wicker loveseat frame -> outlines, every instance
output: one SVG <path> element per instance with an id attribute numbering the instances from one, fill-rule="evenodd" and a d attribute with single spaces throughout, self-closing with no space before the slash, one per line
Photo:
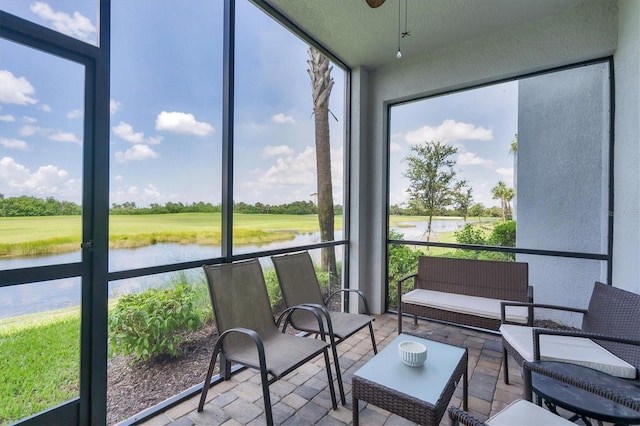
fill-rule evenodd
<path id="1" fill-rule="evenodd" d="M 423 256 L 418 260 L 418 272 L 400 279 L 397 284 L 398 299 L 398 333 L 402 333 L 402 318 L 404 314 L 413 315 L 415 324 L 418 316 L 420 317 L 491 330 L 498 330 L 501 324 L 500 314 L 496 317 L 487 317 L 426 306 L 402 301 L 402 286 L 405 281 L 413 278 L 413 288 L 428 290 L 516 302 L 533 302 L 533 288 L 528 285 L 528 264 L 521 262 L 491 261 Z"/>

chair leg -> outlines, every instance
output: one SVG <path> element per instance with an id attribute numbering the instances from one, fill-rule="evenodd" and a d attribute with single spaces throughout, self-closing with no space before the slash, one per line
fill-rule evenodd
<path id="1" fill-rule="evenodd" d="M 338 356 L 337 352 L 335 339 L 333 335 L 330 335 L 330 342 L 332 350 L 334 361 L 334 365 L 336 370 L 336 374 L 338 383 L 340 396 L 342 405 L 346 405 L 346 399 L 343 384 L 341 372 L 339 364 Z"/>
<path id="2" fill-rule="evenodd" d="M 508 385 L 509 383 L 509 379 L 508 374 L 509 376 L 508 365 L 508 354 L 506 348 L 503 347 L 503 359 L 504 373 L 503 377 L 504 381 L 504 383 Z"/>
<path id="3" fill-rule="evenodd" d="M 225 355 L 221 351 L 220 358 L 220 373 L 224 381 L 225 380 L 229 380 L 231 377 L 231 362 L 228 361 Z"/>
<path id="4" fill-rule="evenodd" d="M 266 370 L 261 370 L 260 375 L 261 375 L 261 379 L 263 395 L 266 423 L 268 426 L 272 426 L 274 424 L 273 419 L 271 403 L 270 398 L 269 384 Z"/>
<path id="5" fill-rule="evenodd" d="M 374 355 L 377 354 L 377 346 L 375 341 L 374 332 L 371 321 L 369 324 L 369 329 L 373 347 Z"/>
<path id="6" fill-rule="evenodd" d="M 332 403 L 333 409 L 336 410 L 337 408 L 337 404 L 334 386 L 333 384 L 333 380 L 331 372 L 329 355 L 327 350 L 325 347 L 324 354 L 325 362 L 327 374 L 328 381 L 328 385 L 330 392 Z M 338 382 L 342 392 L 344 392 L 342 388 L 341 377 L 338 368 L 338 374 L 340 378 Z M 343 404 L 344 406 L 344 399 Z"/>
<path id="7" fill-rule="evenodd" d="M 197 411 L 199 412 L 203 411 L 203 409 L 208 391 L 210 386 L 211 378 L 212 377 L 218 353 L 220 352 L 219 348 L 215 347 L 211 359 L 203 386 L 203 388 Z"/>

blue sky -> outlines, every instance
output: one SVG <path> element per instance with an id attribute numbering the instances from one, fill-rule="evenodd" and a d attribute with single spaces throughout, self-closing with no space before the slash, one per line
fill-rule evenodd
<path id="1" fill-rule="evenodd" d="M 188 2 L 119 0 L 112 2 L 111 158 L 110 203 L 133 201 L 137 204 L 202 201 L 220 203 L 222 92 L 222 1 L 194 0 Z M 307 62 L 307 45 L 246 1 L 238 1 L 237 15 L 235 113 L 235 201 L 276 204 L 312 199 L 315 187 L 314 125 Z M 81 202 L 83 67 L 0 39 L 0 192 L 8 196 L 33 195 Z M 410 145 L 435 137 L 458 147 L 459 173 L 473 184 L 475 200 L 492 206 L 490 189 L 501 179 L 511 186 L 513 158 L 507 153 L 517 127 L 517 84 L 513 83 L 395 107 L 392 112 L 391 203 L 396 204 L 406 201 L 406 183 L 400 175 Z M 3 0 L 1 9 L 96 45 L 97 2 Z M 344 111 L 344 72 L 335 66 L 332 75 L 335 81 L 330 108 L 339 121 L 330 118 L 335 202 L 342 204 Z"/>

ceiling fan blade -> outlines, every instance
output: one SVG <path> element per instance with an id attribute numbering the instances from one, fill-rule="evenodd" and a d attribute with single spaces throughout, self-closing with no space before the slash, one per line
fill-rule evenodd
<path id="1" fill-rule="evenodd" d="M 382 5 L 385 1 L 386 0 L 366 0 L 367 4 L 372 8 L 376 8 Z"/>

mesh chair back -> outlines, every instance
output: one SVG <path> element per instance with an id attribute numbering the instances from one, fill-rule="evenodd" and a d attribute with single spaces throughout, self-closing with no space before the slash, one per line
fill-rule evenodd
<path id="1" fill-rule="evenodd" d="M 603 334 L 611 334 L 612 330 L 616 330 L 616 336 L 640 340 L 640 294 L 633 293 L 599 282 L 595 282 L 587 313 L 584 317 L 582 331 Z M 626 361 L 635 366 L 636 370 L 640 371 L 640 345 L 628 345 L 612 342 L 598 341 L 599 344 Z"/>
<path id="2" fill-rule="evenodd" d="M 232 328 L 242 327 L 254 330 L 265 340 L 270 336 L 278 332 L 273 316 L 261 266 L 257 258 L 251 260 L 230 264 L 212 265 L 205 265 L 204 267 L 209 287 L 217 328 L 219 334 Z M 228 350 L 239 349 L 251 343 L 246 337 L 230 335 L 225 342 L 225 346 Z"/>
<path id="3" fill-rule="evenodd" d="M 322 295 L 311 257 L 308 252 L 301 252 L 272 257 L 281 290 L 286 306 L 293 306 L 305 303 L 324 304 Z"/>

